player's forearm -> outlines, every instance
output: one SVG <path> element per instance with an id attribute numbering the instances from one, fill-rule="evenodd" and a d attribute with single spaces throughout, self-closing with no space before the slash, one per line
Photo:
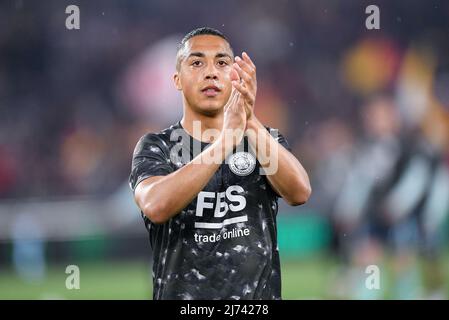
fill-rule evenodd
<path id="1" fill-rule="evenodd" d="M 207 184 L 226 157 L 232 150 L 232 146 L 225 146 L 224 141 L 224 137 L 216 140 L 212 145 L 201 153 L 190 162 L 178 170 L 166 176 L 162 177 L 150 185 L 145 192 L 145 196 L 142 202 L 144 207 L 143 212 L 155 223 L 164 223 L 177 214 L 190 203 Z"/>
<path id="2" fill-rule="evenodd" d="M 267 178 L 274 189 L 291 205 L 297 205 L 304 204 L 309 198 L 311 194 L 311 187 L 307 172 L 296 158 L 296 157 L 283 147 L 284 146 L 279 145 L 279 149 L 278 170 L 273 174 L 268 174 Z"/>
<path id="3" fill-rule="evenodd" d="M 265 170 L 270 184 L 290 205 L 297 205 L 305 203 L 311 195 L 311 188 L 308 174 L 296 157 L 275 140 L 262 124 L 256 118 L 254 120 L 248 123 L 247 131 L 248 141 L 255 152 L 258 160 L 261 165 Z"/>

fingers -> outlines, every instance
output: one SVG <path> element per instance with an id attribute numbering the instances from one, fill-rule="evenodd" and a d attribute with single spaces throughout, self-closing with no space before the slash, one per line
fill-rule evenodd
<path id="1" fill-rule="evenodd" d="M 230 75 L 231 82 L 233 80 L 238 80 L 236 81 L 240 80 L 239 74 L 237 70 L 235 69 L 237 68 L 232 68 Z"/>
<path id="2" fill-rule="evenodd" d="M 254 100 L 257 87 L 256 72 L 256 68 L 254 64 L 246 52 L 242 52 L 243 59 L 237 56 L 235 59 L 235 63 L 233 64 L 233 68 L 237 73 L 241 80 L 243 80 L 242 85 L 248 88 L 251 96 Z M 250 96 L 246 95 L 248 98 Z M 244 92 L 241 93 L 244 94 Z"/>
<path id="3" fill-rule="evenodd" d="M 236 58 L 235 56 L 235 61 L 241 68 L 242 69 L 252 77 L 254 77 L 256 73 L 256 69 L 254 65 L 251 60 L 245 60 L 244 60 L 237 56 Z M 246 54 L 245 56 L 247 56 Z M 248 58 L 249 59 L 249 55 Z"/>
<path id="4" fill-rule="evenodd" d="M 249 85 L 252 85 L 252 77 L 247 73 L 236 63 L 234 63 L 233 66 L 233 71 L 234 69 L 240 78 L 241 80 L 242 78 L 244 82 Z M 230 78 L 233 80 L 237 80 L 239 79 L 234 79 Z"/>
<path id="5" fill-rule="evenodd" d="M 252 104 L 254 100 L 254 98 L 250 90 L 241 83 L 240 83 L 236 81 L 232 81 L 233 87 L 248 101 Z"/>
<path id="6" fill-rule="evenodd" d="M 243 52 L 242 55 L 242 57 L 246 63 L 247 63 L 255 70 L 256 70 L 256 66 L 255 65 L 249 56 L 246 52 Z"/>
<path id="7" fill-rule="evenodd" d="M 234 82 L 236 87 L 236 91 L 240 92 L 239 93 L 238 101 L 236 102 L 236 106 L 234 110 L 238 112 L 245 112 L 246 116 L 246 119 L 250 119 L 249 118 L 252 114 L 253 113 L 252 108 L 253 103 L 247 103 L 245 102 L 249 100 L 254 102 L 253 97 L 249 92 L 242 84 L 235 82 Z"/>
<path id="8" fill-rule="evenodd" d="M 242 55 L 243 59 L 237 56 L 231 70 L 230 78 L 232 82 L 233 90 L 228 102 L 225 107 L 225 111 L 230 108 L 236 112 L 243 110 L 248 114 L 252 113 L 251 107 L 254 106 L 255 97 L 257 88 L 256 77 L 256 68 L 253 62 L 247 53 L 243 51 Z"/>

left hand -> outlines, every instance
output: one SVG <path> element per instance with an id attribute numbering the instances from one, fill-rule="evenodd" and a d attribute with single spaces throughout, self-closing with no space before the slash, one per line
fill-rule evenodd
<path id="1" fill-rule="evenodd" d="M 257 89 L 256 68 L 254 64 L 246 52 L 242 52 L 242 58 L 237 56 L 233 65 L 233 69 L 231 72 L 231 78 L 233 87 L 241 93 L 245 100 L 245 108 L 247 115 L 248 122 L 254 119 L 254 108 Z"/>

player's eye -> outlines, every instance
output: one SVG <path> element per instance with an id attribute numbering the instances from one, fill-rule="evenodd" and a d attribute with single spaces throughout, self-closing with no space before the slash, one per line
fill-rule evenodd
<path id="1" fill-rule="evenodd" d="M 197 60 L 196 60 L 192 62 L 191 65 L 196 66 L 200 66 L 201 65 L 201 61 Z"/>
<path id="2" fill-rule="evenodd" d="M 223 60 L 219 60 L 218 63 L 220 66 L 225 66 L 229 64 L 227 62 Z"/>

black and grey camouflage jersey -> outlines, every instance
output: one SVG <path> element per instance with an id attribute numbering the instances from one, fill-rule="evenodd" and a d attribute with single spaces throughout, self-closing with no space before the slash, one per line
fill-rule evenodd
<path id="1" fill-rule="evenodd" d="M 146 216 L 141 213 L 148 231 L 153 255 L 153 299 L 281 299 L 281 283 L 276 221 L 279 195 L 271 188 L 265 175 L 261 174 L 260 165 L 248 146 L 248 142 L 245 137 L 240 147 L 224 161 L 206 186 L 188 206 L 164 224 L 154 224 Z M 140 182 L 150 177 L 167 175 L 179 169 L 209 145 L 194 139 L 177 123 L 158 133 L 148 133 L 139 140 L 134 151 L 129 182 L 133 191 Z M 288 143 L 276 130 L 266 127 L 279 143 L 290 150 Z M 172 197 L 176 198 L 177 190 L 173 190 Z"/>

